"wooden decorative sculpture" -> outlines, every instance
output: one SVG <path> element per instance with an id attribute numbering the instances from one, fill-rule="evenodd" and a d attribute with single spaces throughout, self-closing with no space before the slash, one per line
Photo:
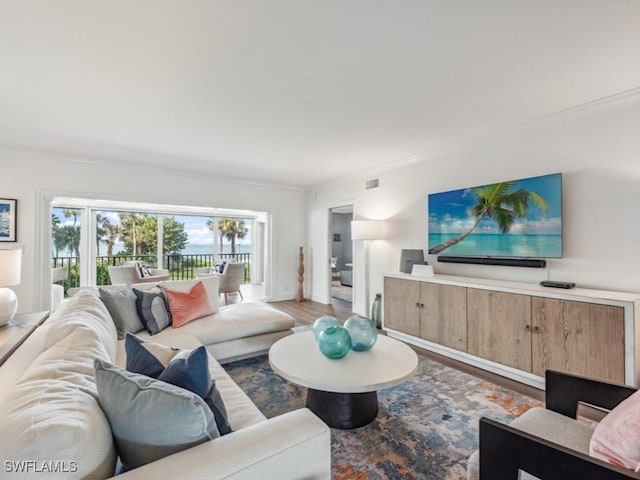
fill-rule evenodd
<path id="1" fill-rule="evenodd" d="M 304 270 L 304 259 L 303 248 L 302 245 L 299 249 L 299 254 L 298 277 L 298 285 L 297 296 L 296 301 L 301 302 L 305 301 L 303 292 Z"/>

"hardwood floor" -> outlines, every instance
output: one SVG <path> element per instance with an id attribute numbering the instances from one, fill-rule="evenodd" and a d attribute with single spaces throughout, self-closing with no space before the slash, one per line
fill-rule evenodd
<path id="1" fill-rule="evenodd" d="M 303 302 L 291 301 L 273 302 L 268 304 L 292 316 L 296 319 L 296 326 L 307 325 L 312 325 L 319 316 L 326 315 L 331 315 L 342 321 L 346 320 L 349 316 L 353 315 L 351 303 L 336 299 L 332 299 L 332 304 L 328 305 L 308 300 Z"/>
<path id="2" fill-rule="evenodd" d="M 292 301 L 272 302 L 270 305 L 296 318 L 296 326 L 311 325 L 319 317 L 323 315 L 331 315 L 343 321 L 353 314 L 351 310 L 352 304 L 336 299 L 332 299 L 332 304 L 328 305 L 308 300 L 301 302 Z M 539 400 L 544 401 L 544 391 L 483 370 L 449 358 L 424 350 L 418 347 L 412 347 L 419 354 L 443 364 L 487 381 Z"/>

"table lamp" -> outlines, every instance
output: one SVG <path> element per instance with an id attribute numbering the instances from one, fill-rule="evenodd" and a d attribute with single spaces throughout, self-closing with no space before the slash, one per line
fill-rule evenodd
<path id="1" fill-rule="evenodd" d="M 21 271 L 22 247 L 8 249 L 0 249 L 0 327 L 6 325 L 14 316 L 17 310 L 18 303 L 16 295 L 14 291 L 6 287 L 20 285 Z"/>

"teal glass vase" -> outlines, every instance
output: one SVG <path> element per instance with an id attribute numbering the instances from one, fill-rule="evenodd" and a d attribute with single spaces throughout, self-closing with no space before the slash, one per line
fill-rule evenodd
<path id="1" fill-rule="evenodd" d="M 329 315 L 325 315 L 318 318 L 314 323 L 312 329 L 315 340 L 318 341 L 320 333 L 327 328 L 331 326 L 341 326 L 340 322 L 334 317 Z"/>
<path id="2" fill-rule="evenodd" d="M 352 345 L 349 333 L 343 326 L 330 326 L 320 332 L 318 340 L 318 345 L 322 354 L 331 359 L 339 359 L 344 357 L 350 350 Z"/>
<path id="3" fill-rule="evenodd" d="M 373 347 L 377 340 L 377 330 L 375 324 L 369 319 L 365 317 L 357 315 L 355 315 L 348 318 L 343 327 L 349 332 L 352 344 L 351 347 L 354 351 L 366 351 Z"/>

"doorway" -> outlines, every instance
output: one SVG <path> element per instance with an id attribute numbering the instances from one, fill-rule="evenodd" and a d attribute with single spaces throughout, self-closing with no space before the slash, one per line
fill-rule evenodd
<path id="1" fill-rule="evenodd" d="M 353 303 L 353 246 L 351 236 L 351 222 L 353 218 L 353 205 L 335 207 L 330 209 L 330 223 L 329 228 L 330 236 L 329 240 L 330 244 L 329 252 L 330 254 L 329 263 L 331 267 L 330 282 L 331 302 L 337 301 L 349 303 Z"/>

